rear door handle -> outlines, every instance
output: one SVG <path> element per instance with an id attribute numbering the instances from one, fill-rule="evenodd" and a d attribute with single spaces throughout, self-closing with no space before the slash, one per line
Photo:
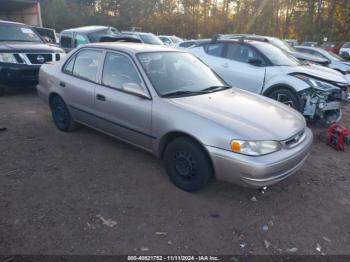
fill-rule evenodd
<path id="1" fill-rule="evenodd" d="M 98 94 L 97 93 L 96 98 L 101 101 L 106 101 L 106 97 L 100 94 Z"/>
<path id="2" fill-rule="evenodd" d="M 61 82 L 58 84 L 62 87 L 66 87 L 66 86 L 65 82 Z"/>

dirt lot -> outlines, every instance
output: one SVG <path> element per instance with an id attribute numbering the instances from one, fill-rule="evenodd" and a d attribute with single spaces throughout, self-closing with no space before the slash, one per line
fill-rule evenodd
<path id="1" fill-rule="evenodd" d="M 18 91 L 0 98 L 0 127 L 7 127 L 8 131 L 0 132 L 0 254 L 199 254 L 287 254 L 350 254 L 350 150 L 345 153 L 336 151 L 315 139 L 312 154 L 301 171 L 262 194 L 256 190 L 243 188 L 220 182 L 213 183 L 205 190 L 195 194 L 191 194 L 180 191 L 169 182 L 160 161 L 138 149 L 86 128 L 68 134 L 60 132 L 55 128 L 47 108 L 37 97 L 35 92 Z M 350 105 L 345 108 L 343 123 L 350 128 Z M 318 136 L 319 129 L 313 128 L 314 134 Z M 258 201 L 251 201 L 253 196 Z"/>

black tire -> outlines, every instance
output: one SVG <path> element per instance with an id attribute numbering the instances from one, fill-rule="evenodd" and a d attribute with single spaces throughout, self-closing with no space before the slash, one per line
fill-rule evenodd
<path id="1" fill-rule="evenodd" d="M 5 87 L 1 86 L 0 87 L 0 96 L 4 96 L 5 92 Z"/>
<path id="2" fill-rule="evenodd" d="M 213 176 L 213 169 L 209 158 L 206 153 L 198 143 L 191 139 L 182 137 L 174 140 L 169 143 L 164 153 L 164 158 L 166 169 L 171 181 L 179 188 L 188 192 L 195 192 L 205 187 Z"/>
<path id="3" fill-rule="evenodd" d="M 58 96 L 54 96 L 56 97 L 53 97 L 50 103 L 50 105 L 52 113 L 52 117 L 57 128 L 63 132 L 67 132 L 71 131 L 75 129 L 77 125 L 74 121 L 71 116 L 68 108 L 62 98 Z"/>
<path id="4" fill-rule="evenodd" d="M 299 98 L 297 94 L 294 92 L 288 89 L 284 88 L 278 88 L 267 94 L 268 97 L 287 105 L 299 111 L 301 111 L 301 103 Z"/>

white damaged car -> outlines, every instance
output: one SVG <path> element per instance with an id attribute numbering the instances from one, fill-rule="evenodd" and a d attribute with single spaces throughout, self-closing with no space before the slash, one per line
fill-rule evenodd
<path id="1" fill-rule="evenodd" d="M 269 97 L 288 105 L 301 112 L 306 118 L 320 121 L 326 124 L 334 123 L 340 120 L 341 116 L 340 101 L 343 95 L 343 90 L 347 89 L 349 85 L 348 81 L 339 73 L 331 69 L 324 67 L 315 65 L 303 64 L 293 57 L 273 45 L 264 42 L 258 41 L 239 39 L 219 39 L 215 38 L 211 40 L 205 40 L 199 41 L 187 50 L 195 55 L 207 64 L 222 78 L 230 85 Z"/>

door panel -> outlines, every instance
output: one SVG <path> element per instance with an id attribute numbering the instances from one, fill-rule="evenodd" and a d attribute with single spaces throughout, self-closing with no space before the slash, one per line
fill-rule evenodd
<path id="1" fill-rule="evenodd" d="M 66 76 L 65 79 L 65 98 L 70 109 L 71 114 L 75 120 L 80 121 L 89 125 L 93 124 L 95 122 L 93 117 L 94 111 L 94 100 L 96 84 L 88 82 L 84 80 L 78 79 L 72 76 Z"/>
<path id="2" fill-rule="evenodd" d="M 98 127 L 103 130 L 139 146 L 146 148 L 150 148 L 152 139 L 151 130 L 151 115 L 152 101 L 147 99 L 142 98 L 110 88 L 102 86 L 98 86 L 96 90 L 96 111 Z M 97 98 L 97 96 L 104 97 L 102 100 Z"/>
<path id="3" fill-rule="evenodd" d="M 225 54 L 225 63 L 221 63 L 221 69 L 220 69 L 222 76 L 230 85 L 252 92 L 260 94 L 262 90 L 264 83 L 266 68 L 263 66 L 256 66 L 248 63 L 249 59 L 254 58 L 260 58 L 263 62 L 263 58 L 257 54 L 255 50 L 248 46 L 236 43 L 228 43 Z"/>
<path id="4" fill-rule="evenodd" d="M 94 114 L 95 112 L 95 92 L 98 69 L 102 61 L 103 52 L 99 50 L 87 49 L 83 49 L 67 63 L 64 69 L 65 76 L 60 83 L 61 88 L 64 88 L 65 99 L 75 120 L 79 121 L 92 126 L 95 122 Z"/>
<path id="5" fill-rule="evenodd" d="M 97 122 L 99 128 L 121 138 L 122 139 L 147 149 L 150 149 L 153 138 L 151 134 L 151 122 L 152 100 L 139 97 L 122 91 L 123 84 L 132 83 L 139 85 L 143 89 L 143 83 L 133 63 L 130 58 L 123 54 L 112 52 L 107 52 L 102 76 L 102 85 L 97 85 L 95 99 Z"/>

